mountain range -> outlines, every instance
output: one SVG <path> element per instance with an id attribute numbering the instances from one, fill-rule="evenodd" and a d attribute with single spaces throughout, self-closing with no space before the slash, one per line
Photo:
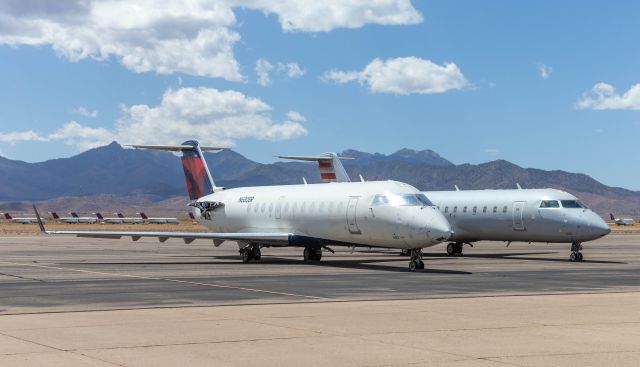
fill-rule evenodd
<path id="1" fill-rule="evenodd" d="M 123 205 L 130 201 L 137 208 L 165 203 L 163 211 L 171 211 L 170 205 L 179 205 L 175 210 L 183 210 L 187 201 L 182 167 L 176 155 L 167 152 L 126 149 L 114 142 L 106 146 L 92 149 L 72 157 L 56 159 L 37 163 L 28 163 L 0 157 L 0 210 L 20 210 L 33 201 L 55 203 L 62 206 L 67 201 L 69 209 L 99 210 L 113 201 Z M 367 180 L 381 180 L 392 179 L 409 183 L 422 190 L 452 190 L 455 184 L 462 189 L 494 189 L 515 188 L 517 183 L 526 188 L 558 188 L 576 195 L 603 216 L 611 212 L 621 215 L 640 216 L 640 192 L 605 185 L 584 174 L 556 170 L 552 171 L 521 167 L 504 160 L 497 160 L 477 165 L 467 164 L 456 165 L 431 150 L 402 149 L 390 155 L 347 150 L 339 155 L 356 159 L 343 161 L 347 171 L 354 181 L 361 175 Z M 217 185 L 228 187 L 301 183 L 304 176 L 309 183 L 320 181 L 316 164 L 300 162 L 280 162 L 265 164 L 254 162 L 231 150 L 224 150 L 217 153 L 206 153 L 205 156 Z"/>

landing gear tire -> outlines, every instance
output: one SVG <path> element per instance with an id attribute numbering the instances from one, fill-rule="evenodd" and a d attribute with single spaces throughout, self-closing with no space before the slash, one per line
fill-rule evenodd
<path id="1" fill-rule="evenodd" d="M 454 256 L 459 255 L 461 256 L 463 252 L 463 243 L 452 243 L 454 242 L 447 244 L 447 249 L 446 249 L 448 257 L 449 256 Z"/>
<path id="2" fill-rule="evenodd" d="M 261 252 L 260 248 L 258 244 L 254 244 L 240 250 L 241 255 L 243 263 L 247 263 L 253 261 L 253 260 L 258 261 L 261 259 Z"/>
<path id="3" fill-rule="evenodd" d="M 260 261 L 261 259 L 261 253 L 260 249 L 257 249 L 257 250 L 253 252 L 253 259 L 256 261 Z"/>
<path id="4" fill-rule="evenodd" d="M 253 259 L 252 252 L 249 250 L 251 249 L 243 249 L 243 251 L 241 251 L 242 261 L 243 263 L 247 263 L 251 261 Z"/>
<path id="5" fill-rule="evenodd" d="M 322 256 L 322 249 L 320 248 L 305 248 L 303 252 L 303 258 L 304 262 L 319 261 L 321 260 Z"/>
<path id="6" fill-rule="evenodd" d="M 583 261 L 583 256 L 581 252 L 582 248 L 582 247 L 581 243 L 573 242 L 571 248 L 570 261 L 573 262 L 579 262 Z"/>
<path id="7" fill-rule="evenodd" d="M 422 249 L 411 249 L 410 252 L 411 259 L 409 263 L 409 272 L 413 272 L 417 269 L 424 269 L 424 263 L 422 260 Z"/>

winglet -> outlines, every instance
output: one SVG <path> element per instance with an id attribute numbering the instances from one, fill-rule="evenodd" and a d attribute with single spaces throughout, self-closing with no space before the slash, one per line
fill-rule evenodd
<path id="1" fill-rule="evenodd" d="M 38 224 L 40 229 L 42 233 L 47 233 L 43 222 L 41 217 L 40 216 L 35 204 L 34 203 L 33 207 Z"/>

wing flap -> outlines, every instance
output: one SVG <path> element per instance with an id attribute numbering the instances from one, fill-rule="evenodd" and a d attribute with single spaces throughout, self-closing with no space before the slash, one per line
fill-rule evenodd
<path id="1" fill-rule="evenodd" d="M 186 243 L 190 243 L 194 240 L 199 239 L 213 240 L 215 242 L 228 240 L 237 241 L 252 241 L 271 244 L 282 245 L 289 243 L 289 238 L 293 233 L 260 233 L 256 232 L 252 233 L 200 233 L 178 232 L 118 232 L 96 231 L 47 231 L 44 232 L 50 235 L 73 235 L 78 237 L 91 238 L 118 239 L 125 237 L 131 237 L 134 242 L 144 237 L 158 238 L 160 242 L 164 242 L 171 238 L 178 238 L 183 239 Z"/>

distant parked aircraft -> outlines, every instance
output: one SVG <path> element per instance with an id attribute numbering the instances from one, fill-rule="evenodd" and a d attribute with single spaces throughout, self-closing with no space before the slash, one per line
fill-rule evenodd
<path id="1" fill-rule="evenodd" d="M 126 217 L 121 213 L 115 213 L 118 218 L 123 220 L 123 223 L 134 223 L 132 224 L 140 223 L 144 223 L 144 221 L 142 218 L 136 217 Z"/>
<path id="2" fill-rule="evenodd" d="M 97 212 L 98 213 L 94 213 L 98 219 L 99 220 L 104 223 L 116 224 L 120 224 L 124 223 L 123 219 L 118 217 L 103 217 L 101 213 Z"/>
<path id="3" fill-rule="evenodd" d="M 633 225 L 635 224 L 635 220 L 631 218 L 615 218 L 614 214 L 612 213 L 610 213 L 610 217 L 613 222 L 617 225 L 620 226 Z"/>
<path id="4" fill-rule="evenodd" d="M 55 212 L 49 212 L 50 215 L 56 222 L 60 222 L 69 224 L 73 224 L 80 223 L 78 219 L 79 218 L 69 217 L 61 217 Z"/>
<path id="5" fill-rule="evenodd" d="M 9 213 L 0 213 L 0 215 L 4 215 L 4 218 L 15 223 L 28 224 L 33 223 L 37 223 L 38 219 L 34 217 L 22 217 L 16 218 L 12 217 Z"/>
<path id="6" fill-rule="evenodd" d="M 94 217 L 80 217 L 77 213 L 73 212 L 69 213 L 72 217 L 77 219 L 78 221 L 78 223 L 96 223 L 98 219 Z"/>
<path id="7" fill-rule="evenodd" d="M 196 218 L 193 213 L 194 212 L 188 212 L 189 219 L 193 220 L 191 221 L 195 223 L 197 223 L 198 222 Z"/>
<path id="8" fill-rule="evenodd" d="M 148 223 L 156 224 L 177 223 L 180 221 L 176 218 L 151 217 L 148 217 L 144 212 L 140 212 L 139 215 L 141 216 L 142 220 Z"/>

